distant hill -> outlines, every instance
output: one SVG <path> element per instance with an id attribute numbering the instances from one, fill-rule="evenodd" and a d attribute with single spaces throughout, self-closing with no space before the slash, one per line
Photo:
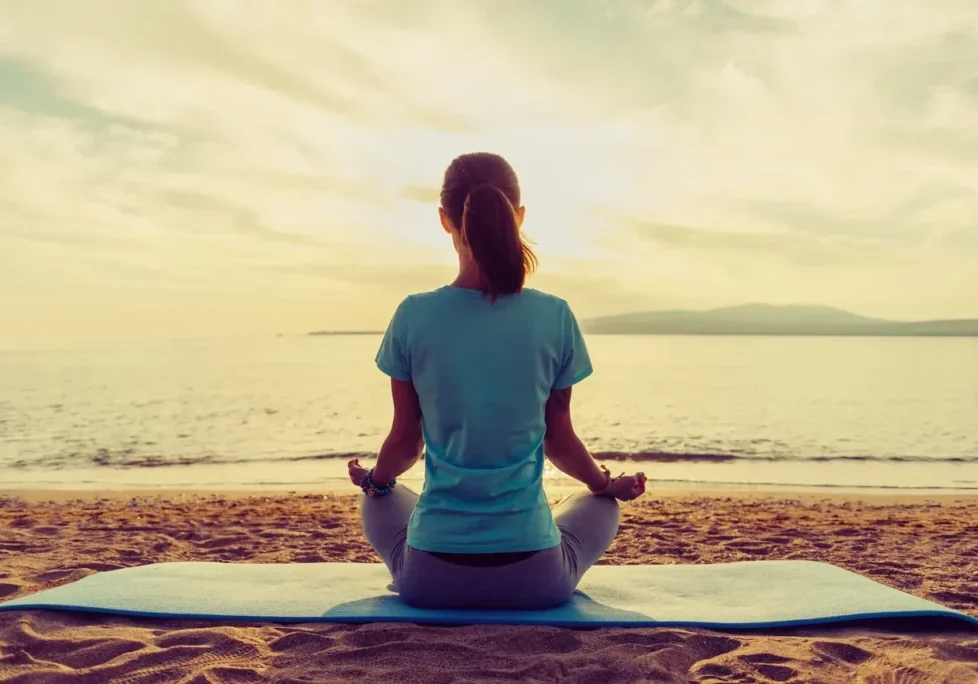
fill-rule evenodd
<path id="1" fill-rule="evenodd" d="M 827 336 L 978 336 L 978 319 L 940 320 L 912 322 L 900 322 L 865 317 L 835 308 L 820 306 L 778 306 L 763 304 L 749 304 L 703 311 L 690 311 L 680 310 L 634 313 L 588 319 L 582 322 L 582 328 L 587 332 L 597 334 L 772 335 Z"/>

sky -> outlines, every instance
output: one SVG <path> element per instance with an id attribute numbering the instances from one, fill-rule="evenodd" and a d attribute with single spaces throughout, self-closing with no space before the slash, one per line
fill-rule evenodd
<path id="1" fill-rule="evenodd" d="M 445 167 L 459 153 L 487 149 L 507 156 L 520 177 L 527 214 L 524 226 L 542 262 L 530 284 L 568 299 L 580 317 L 662 308 L 703 308 L 751 302 L 824 304 L 896 319 L 978 317 L 978 5 L 972 0 L 325 0 L 85 0 L 5 0 L 0 6 L 0 346 L 27 347 L 107 339 L 293 333 L 317 329 L 381 329 L 405 294 L 436 288 L 454 276 L 455 254 L 437 219 L 438 189 Z"/>

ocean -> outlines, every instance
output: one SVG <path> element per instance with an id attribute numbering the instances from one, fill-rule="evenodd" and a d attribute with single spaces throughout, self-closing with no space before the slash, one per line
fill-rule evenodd
<path id="1" fill-rule="evenodd" d="M 573 412 L 578 432 L 595 454 L 614 470 L 645 471 L 654 489 L 867 490 L 945 492 L 978 491 L 978 339 L 623 336 L 588 336 L 595 374 L 575 388 Z M 0 352 L 0 488 L 119 489 L 175 488 L 305 490 L 343 485 L 346 460 L 353 455 L 370 458 L 383 440 L 392 417 L 387 379 L 372 366 L 380 336 L 274 336 L 258 339 L 140 342 L 86 349 Z M 554 483 L 567 483 L 549 464 L 546 476 Z M 422 478 L 420 465 L 405 476 L 408 481 Z"/>

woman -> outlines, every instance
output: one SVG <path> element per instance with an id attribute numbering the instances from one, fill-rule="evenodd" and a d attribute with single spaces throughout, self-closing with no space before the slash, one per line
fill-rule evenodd
<path id="1" fill-rule="evenodd" d="M 541 609 L 566 603 L 586 570 L 609 548 L 619 526 L 618 500 L 631 500 L 645 492 L 644 474 L 614 478 L 596 463 L 573 429 L 570 411 L 571 387 L 593 372 L 587 350 L 575 317 L 564 300 L 524 287 L 526 276 L 536 266 L 536 258 L 519 233 L 524 215 L 516 173 L 502 157 L 484 152 L 456 157 L 445 173 L 439 212 L 443 229 L 451 235 L 459 260 L 459 274 L 451 285 L 406 298 L 395 311 L 375 361 L 391 379 L 395 419 L 374 467 L 368 471 L 355 459 L 349 462 L 350 478 L 364 490 L 361 511 L 365 536 L 389 568 L 402 599 L 417 607 Z M 590 492 L 573 495 L 551 510 L 541 485 L 545 454 L 561 471 L 585 484 Z M 395 481 L 421 458 L 424 448 L 425 482 L 420 497 Z"/>

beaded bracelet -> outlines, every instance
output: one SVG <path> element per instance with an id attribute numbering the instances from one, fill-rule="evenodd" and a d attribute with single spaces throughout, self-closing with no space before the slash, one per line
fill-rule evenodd
<path id="1" fill-rule="evenodd" d="M 372 467 L 363 477 L 360 484 L 362 491 L 369 496 L 383 496 L 388 494 L 393 490 L 396 485 L 396 479 L 392 479 L 385 487 L 378 487 L 373 481 L 372 477 L 374 470 Z"/>
<path id="2" fill-rule="evenodd" d="M 605 476 L 606 480 L 603 486 L 596 490 L 589 487 L 590 493 L 597 495 L 606 492 L 614 480 L 608 468 L 603 463 L 598 466 Z"/>

